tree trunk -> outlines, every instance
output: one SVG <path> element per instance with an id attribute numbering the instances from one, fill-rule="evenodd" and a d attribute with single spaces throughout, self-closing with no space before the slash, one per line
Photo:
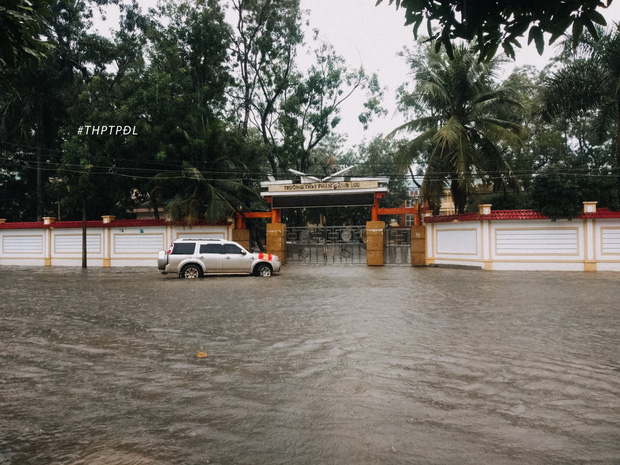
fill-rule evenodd
<path id="1" fill-rule="evenodd" d="M 409 166 L 409 172 L 411 176 L 412 181 L 417 188 L 420 189 L 421 189 L 421 185 L 415 180 L 414 174 L 412 170 L 411 166 Z"/>
<path id="2" fill-rule="evenodd" d="M 82 268 L 85 269 L 87 268 L 87 205 L 86 194 L 83 194 L 82 201 Z"/>
<path id="3" fill-rule="evenodd" d="M 616 163 L 617 179 L 619 186 L 620 184 L 620 98 L 617 103 L 618 110 L 617 129 L 616 153 Z"/>
<path id="4" fill-rule="evenodd" d="M 453 178 L 451 182 L 451 190 L 452 198 L 455 208 L 455 213 L 459 214 L 463 214 L 465 212 L 465 208 L 467 201 L 467 190 L 460 184 L 458 179 Z"/>

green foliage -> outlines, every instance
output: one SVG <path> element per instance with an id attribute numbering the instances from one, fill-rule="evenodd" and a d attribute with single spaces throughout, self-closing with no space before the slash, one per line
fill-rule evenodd
<path id="1" fill-rule="evenodd" d="M 367 76 L 363 69 L 349 70 L 345 61 L 330 44 L 318 42 L 313 52 L 315 63 L 306 71 L 297 68 L 296 59 L 297 48 L 302 44 L 301 22 L 303 14 L 299 6 L 299 0 L 288 0 L 277 2 L 235 1 L 231 2 L 237 18 L 236 26 L 232 39 L 232 68 L 236 79 L 232 91 L 235 116 L 244 135 L 248 136 L 252 128 L 260 134 L 268 148 L 266 152 L 273 173 L 285 172 L 289 167 L 306 172 L 311 167 L 312 153 L 323 141 L 334 132 L 340 122 L 340 107 L 356 91 L 367 90 L 367 100 L 359 117 L 361 123 L 367 127 L 373 117 L 386 111 L 380 105 L 382 92 L 376 76 Z M 317 41 L 318 31 L 315 31 L 314 41 Z"/>
<path id="2" fill-rule="evenodd" d="M 620 209 L 620 199 L 618 186 L 613 177 L 601 175 L 597 176 L 577 173 L 567 173 L 557 168 L 551 167 L 538 173 L 534 180 L 530 194 L 531 207 L 555 220 L 562 219 L 571 219 L 580 214 L 582 210 L 584 201 L 598 201 L 598 207 L 606 207 L 616 210 Z"/>
<path id="3" fill-rule="evenodd" d="M 527 208 L 529 204 L 527 202 L 526 195 L 518 194 L 511 192 L 496 192 L 498 193 L 486 194 L 479 194 L 474 196 L 471 203 L 467 206 L 467 212 L 474 213 L 479 212 L 479 205 L 484 204 L 491 204 L 494 211 L 495 210 L 511 210 Z"/>
<path id="4" fill-rule="evenodd" d="M 60 150 L 62 142 L 61 129 L 69 117 L 68 107 L 79 90 L 80 81 L 91 79 L 86 64 L 87 57 L 99 56 L 99 48 L 107 41 L 94 39 L 88 32 L 93 2 L 72 2 L 55 1 L 35 2 L 38 10 L 29 12 L 36 16 L 40 12 L 36 40 L 56 43 L 55 47 L 36 61 L 27 60 L 15 70 L 2 70 L 1 77 L 11 76 L 15 78 L 13 88 L 0 94 L 1 133 L 4 141 L 22 148 L 12 155 L 23 157 L 23 171 L 15 176 L 19 178 L 35 178 L 36 202 L 33 209 L 22 211 L 21 215 L 31 219 L 39 219 L 52 208 L 46 195 L 49 189 L 49 179 L 53 172 L 53 168 L 60 160 Z M 99 60 L 93 65 L 101 67 L 103 63 Z M 99 5 L 108 3 L 98 0 Z"/>
<path id="5" fill-rule="evenodd" d="M 589 142 L 600 143 L 611 142 L 615 147 L 615 167 L 620 179 L 620 24 L 613 31 L 598 31 L 602 38 L 598 42 L 590 40 L 581 46 L 574 55 L 565 54 L 563 57 L 567 62 L 545 82 L 545 91 L 543 95 L 543 116 L 549 119 L 558 119 L 565 122 L 569 126 L 582 126 L 587 123 L 586 136 L 578 141 L 582 147 Z"/>
<path id="6" fill-rule="evenodd" d="M 548 216 L 555 221 L 559 219 L 571 219 L 579 214 L 581 207 L 580 203 L 581 195 L 576 177 L 564 174 L 552 169 L 550 169 L 538 174 L 534 180 L 531 191 L 531 201 L 534 209 Z"/>
<path id="7" fill-rule="evenodd" d="M 233 0 L 232 5 L 236 18 L 236 28 L 231 34 L 231 52 L 232 64 L 235 76 L 235 84 L 232 88 L 232 104 L 243 135 L 248 136 L 252 127 L 256 128 L 260 133 L 264 143 L 274 146 L 277 142 L 277 136 L 274 129 L 280 105 L 287 93 L 293 89 L 296 71 L 295 60 L 297 49 L 303 39 L 301 28 L 301 13 L 298 0 L 283 0 L 279 2 L 249 0 Z M 268 153 L 273 173 L 277 172 L 278 163 L 275 150 Z"/>
<path id="8" fill-rule="evenodd" d="M 282 111 L 278 121 L 278 128 L 281 134 L 283 150 L 279 165 L 283 168 L 293 167 L 303 172 L 307 171 L 310 166 L 310 154 L 325 138 L 331 134 L 340 122 L 340 107 L 356 90 L 369 89 L 369 100 L 366 104 L 366 110 L 361 117 L 366 126 L 374 114 L 379 113 L 383 110 L 378 103 L 381 93 L 376 76 L 368 76 L 362 68 L 349 71 L 343 58 L 337 54 L 331 44 L 321 43 L 314 51 L 316 63 L 310 67 L 306 75 L 298 75 L 295 89 L 290 92 L 282 106 Z"/>
<path id="9" fill-rule="evenodd" d="M 356 176 L 390 175 L 390 193 L 381 203 L 385 208 L 402 205 L 414 168 L 422 178 L 422 192 L 433 208 L 438 206 L 446 188 L 451 188 L 458 210 L 475 209 L 480 200 L 493 204 L 493 209 L 528 206 L 539 197 L 552 204 L 558 184 L 572 185 L 574 190 L 559 201 L 566 204 L 575 192 L 580 200 L 599 200 L 599 206 L 618 207 L 620 151 L 617 147 L 619 31 L 606 32 L 589 26 L 600 21 L 588 2 L 571 21 L 575 38 L 566 39 L 570 53 L 560 54 L 558 71 L 551 76 L 520 68 L 502 83 L 495 74 L 500 60 L 489 59 L 501 45 L 508 54 L 527 30 L 529 5 L 513 3 L 505 11 L 522 14 L 504 23 L 485 23 L 480 41 L 477 16 L 466 24 L 447 21 L 434 42 L 409 54 L 415 85 L 400 89 L 400 109 L 411 115 L 411 121 L 397 130 L 414 132 L 408 142 L 375 139 L 346 154 L 341 153 L 344 137 L 339 134 L 342 106 L 355 91 L 367 93 L 358 119 L 365 129 L 376 115 L 384 115 L 383 91 L 376 77 L 350 67 L 334 48 L 313 38 L 314 58 L 308 69 L 299 69 L 297 55 L 305 45 L 302 30 L 304 15 L 299 1 L 231 0 L 226 16 L 220 0 L 160 2 L 156 9 L 144 13 L 136 2 L 122 3 L 119 29 L 110 39 L 91 32 L 93 12 L 109 1 L 9 0 L 0 9 L 0 216 L 12 221 L 31 220 L 60 211 L 63 219 L 81 218 L 82 200 L 87 199 L 89 219 L 98 219 L 103 213 L 130 218 L 133 207 L 148 206 L 171 219 L 191 223 L 201 219 L 220 221 L 236 209 L 265 210 L 266 204 L 257 193 L 268 172 L 279 177 L 290 167 L 323 177 L 356 163 Z M 330 223 L 363 223 L 369 217 L 369 208 L 291 212 L 287 220 L 303 224 L 324 218 Z M 132 134 L 121 136 L 78 134 L 79 126 L 131 126 Z M 543 50 L 542 33 L 552 27 L 540 21 L 530 28 L 528 39 Z M 404 0 L 395 3 L 409 11 L 437 10 L 439 4 L 421 4 Z M 471 48 L 452 43 L 459 34 L 470 34 L 479 41 Z M 570 178 L 553 183 L 551 168 Z M 421 16 L 407 14 L 409 22 L 419 27 Z M 559 11 L 562 15 L 575 6 L 569 2 Z M 506 34 L 502 37 L 491 34 L 495 27 Z M 255 241 L 264 223 L 253 231 Z M 555 32 L 571 27 L 559 23 Z"/>
<path id="10" fill-rule="evenodd" d="M 17 77 L 17 73 L 25 67 L 34 66 L 49 53 L 53 46 L 51 42 L 39 38 L 43 21 L 50 16 L 49 5 L 51 0 L 4 0 L 0 10 L 0 88 L 14 91 L 13 86 Z"/>
<path id="11" fill-rule="evenodd" d="M 439 2 L 428 0 L 390 0 L 387 2 L 405 10 L 405 25 L 412 25 L 414 35 L 417 39 L 420 26 L 426 20 L 428 34 L 435 43 L 435 50 L 439 51 L 442 45 L 450 58 L 454 58 L 457 38 L 474 43 L 476 51 L 480 52 L 480 58 L 485 61 L 494 57 L 500 45 L 506 55 L 514 58 L 516 47 L 521 48 L 519 40 L 529 30 L 527 44 L 534 42 L 540 55 L 544 49 L 544 34 L 550 34 L 550 45 L 561 37 L 570 29 L 574 37 L 574 44 L 578 42 L 584 29 L 596 36 L 596 25 L 606 25 L 605 19 L 598 10 L 605 5 L 598 0 L 536 1 L 524 1 L 502 0 L 497 1 L 481 0 L 474 1 L 460 0 L 450 0 Z M 441 26 L 438 32 L 432 33 L 432 22 L 438 22 Z M 377 0 L 378 5 L 384 0 Z"/>
<path id="12" fill-rule="evenodd" d="M 392 135 L 402 131 L 415 131 L 417 135 L 397 153 L 396 161 L 403 173 L 413 162 L 424 163 L 426 167 L 422 188 L 422 195 L 432 208 L 436 209 L 445 188 L 449 186 L 457 211 L 464 212 L 470 195 L 475 191 L 476 182 L 489 183 L 519 191 L 519 184 L 504 156 L 504 148 L 521 144 L 522 130 L 518 120 L 506 108 L 519 107 L 519 103 L 514 97 L 514 89 L 507 84 L 495 84 L 496 61 L 480 63 L 471 50 L 464 46 L 454 48 L 454 60 L 450 60 L 446 54 L 436 52 L 434 47 L 429 47 L 425 55 L 410 55 L 410 63 L 414 73 L 415 85 L 413 92 L 407 92 L 405 88 L 401 88 L 401 108 L 414 110 L 417 117 L 393 131 Z"/>
<path id="13" fill-rule="evenodd" d="M 620 210 L 620 188 L 614 176 L 609 175 L 590 175 L 582 177 L 579 181 L 581 193 L 581 202 L 588 201 L 598 201 L 598 207 L 605 207 L 611 210 L 616 211 Z"/>

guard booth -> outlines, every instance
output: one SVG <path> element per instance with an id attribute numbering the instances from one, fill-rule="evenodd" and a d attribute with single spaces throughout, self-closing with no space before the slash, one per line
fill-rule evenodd
<path id="1" fill-rule="evenodd" d="M 419 233 L 393 234 L 379 218 L 384 215 L 416 214 L 416 225 L 413 229 L 420 227 L 418 206 L 386 209 L 379 207 L 379 200 L 387 194 L 389 177 L 350 177 L 345 175 L 353 166 L 321 179 L 295 170 L 289 170 L 297 180 L 271 180 L 260 183 L 266 191 L 260 193 L 270 205 L 270 212 L 237 212 L 236 232 L 232 236 L 243 245 L 249 246 L 249 232 L 245 227 L 246 218 L 266 218 L 272 221 L 267 226 L 267 251 L 279 256 L 283 263 L 334 264 L 365 264 L 369 266 L 381 266 L 395 258 L 392 264 L 404 264 L 416 266 L 425 262 L 424 258 L 416 260 L 411 247 L 414 237 L 419 238 Z M 365 225 L 329 227 L 288 227 L 281 223 L 281 210 L 290 209 L 328 207 L 347 207 L 352 206 L 371 206 L 371 218 Z"/>

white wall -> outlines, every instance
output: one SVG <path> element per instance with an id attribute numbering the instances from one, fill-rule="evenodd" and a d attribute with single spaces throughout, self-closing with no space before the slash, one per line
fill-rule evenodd
<path id="1" fill-rule="evenodd" d="M 462 265 L 478 267 L 489 270 L 553 270 L 582 271 L 607 270 L 620 271 L 620 219 L 575 219 L 571 221 L 529 220 L 484 220 L 427 223 L 427 264 Z"/>
<path id="2" fill-rule="evenodd" d="M 209 237 L 231 239 L 233 226 L 148 226 L 116 227 L 112 225 L 87 229 L 87 257 L 89 266 L 156 266 L 158 250 L 166 250 L 173 241 L 179 238 L 198 238 Z M 81 266 L 82 250 L 82 228 L 47 228 L 0 229 L 0 265 L 49 266 Z"/>

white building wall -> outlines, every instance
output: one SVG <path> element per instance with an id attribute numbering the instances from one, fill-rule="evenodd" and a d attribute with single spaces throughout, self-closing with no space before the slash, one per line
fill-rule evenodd
<path id="1" fill-rule="evenodd" d="M 597 261 L 597 270 L 616 270 L 620 267 L 618 264 L 620 261 L 620 221 L 613 222 L 597 220 L 594 226 L 594 236 L 596 240 L 595 252 Z"/>
<path id="2" fill-rule="evenodd" d="M 620 219 L 577 219 L 570 221 L 530 220 L 483 220 L 477 221 L 469 221 L 427 224 L 427 263 L 442 265 L 462 265 L 478 267 L 490 270 L 548 270 L 581 271 L 607 270 L 620 271 Z"/>
<path id="3" fill-rule="evenodd" d="M 167 249 L 172 242 L 179 238 L 199 238 L 208 237 L 232 239 L 232 226 L 156 226 L 134 227 L 111 227 L 88 228 L 87 233 L 87 260 L 89 266 L 155 266 L 158 252 Z M 0 229 L 0 265 L 27 266 L 81 266 L 82 256 L 82 228 L 52 228 Z"/>
<path id="4" fill-rule="evenodd" d="M 50 266 L 81 266 L 82 254 L 82 233 L 81 229 L 50 229 L 45 232 L 51 235 L 51 245 Z M 104 233 L 103 228 L 89 228 L 87 231 L 87 255 L 88 265 L 93 266 L 102 266 L 104 257 L 103 244 L 103 239 Z"/>
<path id="5" fill-rule="evenodd" d="M 584 227 L 583 220 L 552 222 L 548 220 L 540 221 L 491 221 L 492 260 L 493 264 L 492 269 L 499 270 L 561 270 L 572 271 L 583 270 L 585 258 Z"/>
<path id="6" fill-rule="evenodd" d="M 483 267 L 483 256 L 482 229 L 480 223 L 474 222 L 464 222 L 460 223 L 430 223 L 430 234 L 427 228 L 427 250 L 436 264 L 462 265 Z"/>
<path id="7" fill-rule="evenodd" d="M 154 262 L 153 257 L 157 257 L 158 251 L 167 249 L 169 244 L 166 241 L 166 226 L 146 228 L 110 228 L 110 266 L 151 266 Z"/>
<path id="8" fill-rule="evenodd" d="M 46 235 L 44 230 L 34 230 L 27 229 L 23 230 L 0 230 L 0 264 L 16 265 L 21 264 L 35 266 L 41 266 L 45 264 L 46 249 L 47 245 L 45 239 Z"/>

